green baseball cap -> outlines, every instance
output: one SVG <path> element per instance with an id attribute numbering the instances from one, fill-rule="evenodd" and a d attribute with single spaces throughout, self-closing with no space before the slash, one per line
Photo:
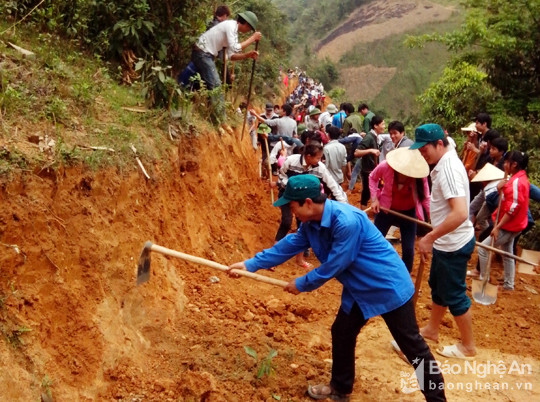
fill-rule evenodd
<path id="1" fill-rule="evenodd" d="M 256 26 L 258 22 L 258 18 L 257 18 L 256 14 L 250 11 L 247 11 L 237 14 L 244 19 L 251 27 L 254 31 L 256 30 Z"/>
<path id="2" fill-rule="evenodd" d="M 318 178 L 309 174 L 301 174 L 290 178 L 287 183 L 284 193 L 278 200 L 273 203 L 273 206 L 277 207 L 282 206 L 292 201 L 302 201 L 308 198 L 313 199 L 317 197 L 321 194 L 321 185 Z"/>
<path id="3" fill-rule="evenodd" d="M 430 142 L 445 138 L 444 131 L 440 125 L 432 123 L 428 123 L 420 126 L 415 129 L 415 141 L 410 147 L 411 150 L 418 149 Z"/>

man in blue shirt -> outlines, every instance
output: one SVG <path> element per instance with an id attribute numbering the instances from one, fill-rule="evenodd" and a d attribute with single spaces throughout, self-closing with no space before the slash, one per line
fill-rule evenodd
<path id="1" fill-rule="evenodd" d="M 321 265 L 289 283 L 284 290 L 296 294 L 316 289 L 332 278 L 336 278 L 343 286 L 341 305 L 332 327 L 332 377 L 329 385 L 308 386 L 308 394 L 315 399 L 347 400 L 352 391 L 355 374 L 355 349 L 357 335 L 370 317 L 381 315 L 397 343 L 418 374 L 423 372 L 423 378 L 419 378 L 422 391 L 428 401 L 445 401 L 443 378 L 426 343 L 419 333 L 411 298 L 415 290 L 407 270 L 399 256 L 362 211 L 349 205 L 326 199 L 326 195 L 321 193 L 319 180 L 313 175 L 298 175 L 290 178 L 283 194 L 273 205 L 280 206 L 289 203 L 291 210 L 302 223 L 297 232 L 286 236 L 269 249 L 262 251 L 246 261 L 233 264 L 229 267 L 229 275 L 234 276 L 233 269 L 243 269 L 252 272 L 273 267 L 286 261 L 310 246 Z"/>

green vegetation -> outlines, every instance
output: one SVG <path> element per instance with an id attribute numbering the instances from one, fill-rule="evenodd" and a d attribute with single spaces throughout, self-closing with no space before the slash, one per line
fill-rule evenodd
<path id="1" fill-rule="evenodd" d="M 456 131 L 471 120 L 476 113 L 485 111 L 491 115 L 493 127 L 509 140 L 510 148 L 527 152 L 529 159 L 528 178 L 535 183 L 540 183 L 540 19 L 540 3 L 536 0 L 521 0 L 509 3 L 501 0 L 467 0 L 464 4 L 467 10 L 467 16 L 462 26 L 453 32 L 412 37 L 408 41 L 411 46 L 422 46 L 429 42 L 442 43 L 456 55 L 448 64 L 442 77 L 431 85 L 419 99 L 422 107 L 422 119 L 441 123 L 451 131 Z M 539 249 L 539 223 L 526 235 L 523 244 L 527 247 Z M 533 217 L 538 217 L 540 213 L 537 203 L 530 203 Z"/>
<path id="2" fill-rule="evenodd" d="M 270 349 L 267 355 L 263 359 L 258 360 L 256 351 L 248 346 L 244 346 L 244 350 L 246 354 L 253 358 L 257 364 L 256 378 L 260 379 L 265 376 L 268 377 L 273 375 L 275 371 L 275 367 L 272 360 L 278 354 L 276 350 Z"/>
<path id="3" fill-rule="evenodd" d="M 43 390 L 48 397 L 51 398 L 52 398 L 51 390 L 52 382 L 48 377 L 45 373 L 40 385 Z"/>
<path id="4" fill-rule="evenodd" d="M 425 90 L 429 84 L 440 76 L 446 62 L 450 57 L 444 46 L 437 43 L 433 43 L 420 49 L 411 49 L 403 43 L 408 36 L 404 33 L 368 43 L 357 44 L 354 49 L 341 57 L 339 67 L 351 67 L 361 65 L 373 65 L 377 67 L 396 67 L 396 73 L 373 99 L 367 99 L 361 94 L 346 93 L 348 99 L 356 104 L 366 100 L 372 109 L 392 118 L 399 119 L 405 122 L 415 120 L 419 112 L 419 107 L 415 98 Z M 444 32 L 458 27 L 462 17 L 456 14 L 446 21 L 441 23 L 427 23 L 409 33 L 418 34 L 425 32 Z"/>

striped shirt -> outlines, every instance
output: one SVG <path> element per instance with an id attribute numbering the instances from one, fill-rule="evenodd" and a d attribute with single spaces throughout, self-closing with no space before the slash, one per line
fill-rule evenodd
<path id="1" fill-rule="evenodd" d="M 347 203 L 347 197 L 345 193 L 342 189 L 329 173 L 325 165 L 320 160 L 316 166 L 311 166 L 306 164 L 302 154 L 295 154 L 288 157 L 279 171 L 278 177 L 278 186 L 282 189 L 284 189 L 290 177 L 302 174 L 310 174 L 316 176 L 321 182 L 325 188 L 325 191 L 329 191 L 333 199 L 339 202 Z"/>
<path id="2" fill-rule="evenodd" d="M 431 222 L 434 227 L 438 226 L 444 221 L 451 211 L 448 200 L 454 198 L 464 197 L 467 204 L 467 217 L 469 209 L 469 183 L 466 171 L 457 154 L 454 149 L 449 149 L 441 158 L 431 173 L 432 185 L 432 189 L 430 203 L 430 212 Z M 440 251 L 449 252 L 457 251 L 470 241 L 474 234 L 474 229 L 471 220 L 467 219 L 451 232 L 438 238 L 434 243 L 434 248 Z"/>

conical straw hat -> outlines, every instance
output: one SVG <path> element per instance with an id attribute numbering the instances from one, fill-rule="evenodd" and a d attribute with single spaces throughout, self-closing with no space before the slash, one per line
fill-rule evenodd
<path id="1" fill-rule="evenodd" d="M 414 178 L 423 178 L 428 176 L 429 172 L 429 166 L 418 149 L 412 150 L 408 148 L 402 147 L 403 148 L 398 148 L 391 151 L 386 155 L 386 161 L 390 167 L 399 173 Z"/>
<path id="2" fill-rule="evenodd" d="M 463 127 L 462 126 L 461 131 L 468 132 L 472 131 L 476 131 L 476 124 L 475 122 L 471 122 L 467 127 Z"/>
<path id="3" fill-rule="evenodd" d="M 486 181 L 486 182 L 503 179 L 505 175 L 504 171 L 496 167 L 490 163 L 486 163 L 486 164 L 476 175 L 470 182 L 481 182 Z"/>

